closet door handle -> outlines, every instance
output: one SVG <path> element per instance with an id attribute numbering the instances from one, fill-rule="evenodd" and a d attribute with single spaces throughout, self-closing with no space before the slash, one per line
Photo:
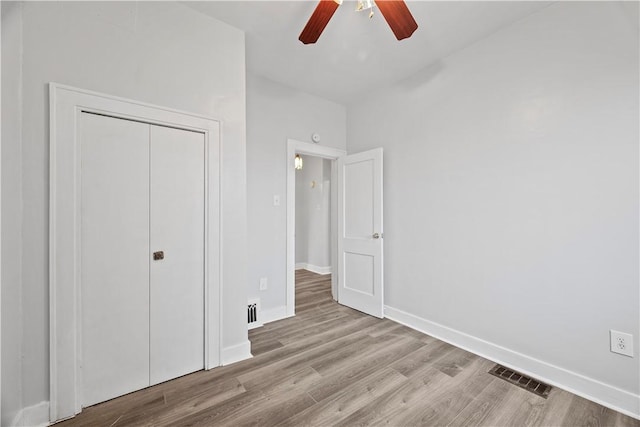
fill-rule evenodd
<path id="1" fill-rule="evenodd" d="M 163 260 L 164 258 L 164 252 L 162 251 L 158 251 L 153 253 L 153 259 L 156 260 Z"/>

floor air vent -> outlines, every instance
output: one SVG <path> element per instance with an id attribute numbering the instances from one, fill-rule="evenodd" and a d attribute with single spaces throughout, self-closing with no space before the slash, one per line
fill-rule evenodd
<path id="1" fill-rule="evenodd" d="M 500 365 L 496 365 L 488 372 L 491 374 L 508 382 L 533 393 L 546 399 L 548 396 L 552 388 L 551 386 Z"/>

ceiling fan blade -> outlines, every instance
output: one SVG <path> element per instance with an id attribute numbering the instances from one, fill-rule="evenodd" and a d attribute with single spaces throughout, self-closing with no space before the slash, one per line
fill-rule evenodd
<path id="1" fill-rule="evenodd" d="M 303 30 L 298 38 L 302 43 L 307 44 L 315 43 L 318 39 L 339 5 L 335 0 L 320 0 L 317 6 Z"/>
<path id="2" fill-rule="evenodd" d="M 397 39 L 400 40 L 410 37 L 418 27 L 418 25 L 404 1 L 400 0 L 376 0 L 376 5 L 392 30 Z"/>

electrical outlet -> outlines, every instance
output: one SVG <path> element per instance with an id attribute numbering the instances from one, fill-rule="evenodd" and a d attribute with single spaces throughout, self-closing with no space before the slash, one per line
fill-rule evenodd
<path id="1" fill-rule="evenodd" d="M 278 195 L 274 195 L 273 198 L 273 206 L 280 206 L 280 196 Z"/>
<path id="2" fill-rule="evenodd" d="M 260 278 L 259 285 L 260 292 L 261 291 L 267 290 L 268 286 L 268 279 L 263 277 L 264 278 Z"/>
<path id="3" fill-rule="evenodd" d="M 633 345 L 633 336 L 630 334 L 617 331 L 613 330 L 610 330 L 610 349 L 612 352 L 632 357 L 634 356 Z"/>

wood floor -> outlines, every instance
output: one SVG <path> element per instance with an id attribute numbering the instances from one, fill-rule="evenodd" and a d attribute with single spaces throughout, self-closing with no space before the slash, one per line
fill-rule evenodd
<path id="1" fill-rule="evenodd" d="M 58 424 L 62 426 L 276 426 L 362 426 L 366 425 L 417 426 L 640 426 L 640 422 L 554 387 L 546 400 L 486 373 L 494 363 L 388 320 L 376 319 L 339 305 L 330 298 L 330 278 L 301 270 L 296 273 L 296 317 L 268 324 L 249 333 L 254 358 L 206 372 L 199 372 L 88 408 L 75 418 Z"/>

